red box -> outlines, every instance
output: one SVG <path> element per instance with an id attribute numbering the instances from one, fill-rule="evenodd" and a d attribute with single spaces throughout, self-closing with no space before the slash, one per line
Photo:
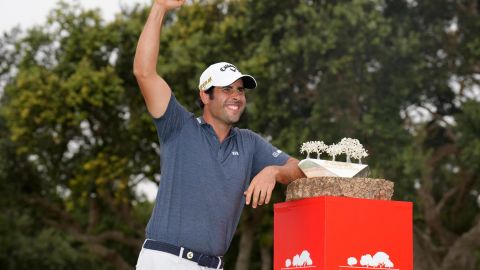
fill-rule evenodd
<path id="1" fill-rule="evenodd" d="M 325 196 L 274 204 L 274 270 L 300 269 L 337 270 L 366 269 L 377 270 L 383 269 L 394 270 L 413 270 L 412 202 L 406 202 L 362 199 L 342 197 L 332 197 Z"/>

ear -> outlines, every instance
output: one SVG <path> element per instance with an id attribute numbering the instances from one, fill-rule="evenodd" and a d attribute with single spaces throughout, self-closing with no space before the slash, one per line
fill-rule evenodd
<path id="1" fill-rule="evenodd" d="M 210 99 L 209 100 L 209 96 L 206 92 L 205 94 L 205 91 L 199 91 L 200 98 L 204 105 L 208 104 L 208 103 Z"/>

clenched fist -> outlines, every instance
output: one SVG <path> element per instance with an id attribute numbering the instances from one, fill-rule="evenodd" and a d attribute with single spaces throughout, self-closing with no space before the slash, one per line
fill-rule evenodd
<path id="1" fill-rule="evenodd" d="M 169 10 L 180 7 L 181 6 L 184 4 L 185 0 L 156 0 L 156 3 L 161 6 L 165 8 L 167 10 Z"/>

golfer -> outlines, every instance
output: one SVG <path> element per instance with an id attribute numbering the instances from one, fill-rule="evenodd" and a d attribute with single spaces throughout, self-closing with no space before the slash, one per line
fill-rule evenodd
<path id="1" fill-rule="evenodd" d="M 200 76 L 198 87 L 198 93 L 203 109 L 203 114 L 197 117 L 188 111 L 178 102 L 169 85 L 156 71 L 159 50 L 162 22 L 167 12 L 182 5 L 185 1 L 177 0 L 156 0 L 152 7 L 146 23 L 138 41 L 134 63 L 134 72 L 149 112 L 156 127 L 160 145 L 161 167 L 161 179 L 154 208 L 146 229 L 146 237 L 136 265 L 138 270 L 205 269 L 223 269 L 224 264 L 223 257 L 229 247 L 245 204 L 254 207 L 269 203 L 276 182 L 286 184 L 293 180 L 304 176 L 297 166 L 298 162 L 273 146 L 257 134 L 249 130 L 235 127 L 245 109 L 247 103 L 245 93 L 257 87 L 257 83 L 253 77 L 242 73 L 235 65 L 225 62 L 216 63 L 207 67 Z"/>

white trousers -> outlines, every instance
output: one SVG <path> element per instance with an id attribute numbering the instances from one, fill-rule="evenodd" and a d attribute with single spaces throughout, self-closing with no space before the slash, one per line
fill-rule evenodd
<path id="1" fill-rule="evenodd" d="M 136 267 L 136 270 L 212 270 L 216 268 L 209 268 L 200 266 L 196 263 L 172 254 L 160 251 L 142 248 L 139 255 Z"/>

